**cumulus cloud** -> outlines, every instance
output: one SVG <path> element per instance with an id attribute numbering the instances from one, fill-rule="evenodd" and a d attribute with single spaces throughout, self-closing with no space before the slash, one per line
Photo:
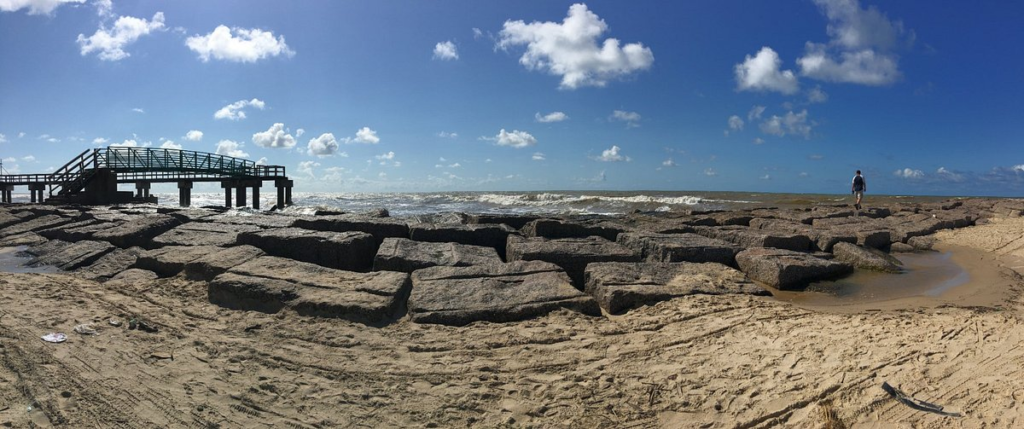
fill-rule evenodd
<path id="1" fill-rule="evenodd" d="M 86 0 L 0 0 L 0 12 L 15 12 L 21 9 L 28 9 L 27 13 L 30 15 L 51 14 L 55 9 L 64 4 L 71 3 L 84 3 Z"/>
<path id="2" fill-rule="evenodd" d="M 217 145 L 216 150 L 216 154 L 239 158 L 246 158 L 250 155 L 242 150 L 243 144 L 241 143 L 230 140 L 221 140 Z"/>
<path id="3" fill-rule="evenodd" d="M 122 142 L 118 143 L 114 143 L 109 146 L 113 147 L 138 147 L 139 143 L 134 139 L 127 139 Z"/>
<path id="4" fill-rule="evenodd" d="M 535 137 L 524 131 L 514 130 L 508 133 L 505 129 L 501 129 L 497 135 L 493 137 L 481 137 L 480 140 L 494 141 L 497 146 L 507 146 L 515 148 L 522 148 L 536 145 L 537 141 Z"/>
<path id="5" fill-rule="evenodd" d="M 752 141 L 753 144 L 758 145 L 762 144 L 765 142 L 762 138 L 758 137 Z"/>
<path id="6" fill-rule="evenodd" d="M 204 135 L 202 131 L 196 130 L 191 130 L 185 135 L 185 139 L 191 141 L 197 142 L 202 140 L 203 135 Z"/>
<path id="7" fill-rule="evenodd" d="M 603 151 L 601 156 L 595 158 L 595 160 L 605 162 L 627 162 L 631 160 L 629 157 L 621 155 L 620 152 L 621 148 L 617 146 L 613 145 L 612 148 Z"/>
<path id="8" fill-rule="evenodd" d="M 314 172 L 315 168 L 320 166 L 320 163 L 313 161 L 304 161 L 299 163 L 297 171 L 304 174 L 308 175 L 312 179 L 316 179 Z"/>
<path id="9" fill-rule="evenodd" d="M 443 42 L 440 42 L 435 45 L 433 52 L 433 59 L 448 61 L 449 60 L 458 60 L 459 58 L 457 47 L 452 41 L 447 41 Z"/>
<path id="10" fill-rule="evenodd" d="M 258 146 L 269 148 L 291 148 L 295 146 L 296 142 L 293 136 L 287 133 L 284 127 L 283 123 L 275 123 L 266 131 L 253 134 L 252 138 L 252 142 Z"/>
<path id="11" fill-rule="evenodd" d="M 309 140 L 307 147 L 307 153 L 312 156 L 324 157 L 333 155 L 337 152 L 339 145 L 335 137 L 332 133 L 324 133 L 318 137 Z"/>
<path id="12" fill-rule="evenodd" d="M 671 168 L 679 165 L 671 158 L 668 159 L 662 162 L 662 166 Z"/>
<path id="13" fill-rule="evenodd" d="M 805 55 L 797 60 L 803 76 L 821 80 L 869 85 L 883 85 L 892 83 L 899 78 L 898 57 L 894 52 L 902 46 L 908 46 L 913 43 L 915 36 L 914 31 L 906 31 L 901 21 L 893 21 L 875 7 L 861 8 L 858 0 L 814 0 L 828 20 L 827 33 L 831 38 L 828 44 L 807 42 Z"/>
<path id="14" fill-rule="evenodd" d="M 535 115 L 535 121 L 543 123 L 551 123 L 564 121 L 570 119 L 565 113 L 558 111 L 543 115 L 541 115 L 538 111 Z"/>
<path id="15" fill-rule="evenodd" d="M 808 122 L 808 111 L 806 109 L 798 113 L 788 112 L 783 116 L 774 115 L 769 118 L 760 124 L 761 131 L 766 134 L 778 136 L 785 136 L 786 134 L 799 135 L 809 139 L 814 122 Z"/>
<path id="16" fill-rule="evenodd" d="M 230 28 L 220 24 L 214 31 L 204 36 L 197 35 L 187 38 L 186 43 L 189 49 L 197 53 L 201 61 L 207 62 L 211 59 L 248 63 L 252 63 L 265 58 L 283 55 L 289 57 L 295 54 L 287 45 L 283 36 L 275 37 L 271 31 L 265 31 L 258 29 Z"/>
<path id="17" fill-rule="evenodd" d="M 95 145 L 104 145 L 110 141 L 106 138 L 98 137 L 94 139 L 93 139 L 92 143 Z"/>
<path id="18" fill-rule="evenodd" d="M 378 155 L 374 157 L 378 160 L 386 161 L 389 160 L 393 160 L 396 154 L 392 151 L 388 151 L 390 152 L 379 155 Z"/>
<path id="19" fill-rule="evenodd" d="M 828 94 L 822 90 L 820 86 L 818 86 L 808 91 L 807 98 L 809 103 L 825 103 L 828 99 Z"/>
<path id="20" fill-rule="evenodd" d="M 538 70 L 562 77 L 560 89 L 574 89 L 584 86 L 605 86 L 609 80 L 622 77 L 650 68 L 654 60 L 653 52 L 641 43 L 632 43 L 621 45 L 619 39 L 609 38 L 598 44 L 599 37 L 608 30 L 608 25 L 584 4 L 574 4 L 569 9 L 567 17 L 561 22 L 533 22 L 528 24 L 521 20 L 505 22 L 496 45 L 502 49 L 525 45 L 526 51 L 518 61 L 529 70 Z"/>
<path id="21" fill-rule="evenodd" d="M 737 82 L 737 89 L 741 91 L 747 90 L 760 91 L 774 91 L 786 94 L 795 94 L 799 89 L 799 83 L 794 73 L 789 70 L 780 70 L 781 61 L 777 53 L 769 47 L 765 46 L 753 57 L 747 55 L 743 63 L 737 64 L 734 68 L 735 78 Z"/>
<path id="22" fill-rule="evenodd" d="M 132 111 L 137 113 L 144 114 L 145 114 L 145 110 L 141 108 L 133 108 Z"/>
<path id="23" fill-rule="evenodd" d="M 747 120 L 752 121 L 755 119 L 760 119 L 767 108 L 764 106 L 754 105 L 747 115 Z"/>
<path id="24" fill-rule="evenodd" d="M 546 155 L 540 152 L 536 152 L 532 155 L 531 159 L 535 161 L 542 161 L 546 160 Z"/>
<path id="25" fill-rule="evenodd" d="M 617 121 L 626 122 L 628 128 L 639 127 L 639 122 L 641 119 L 641 115 L 636 112 L 631 112 L 620 110 L 614 110 L 612 114 L 608 119 L 612 121 Z"/>
<path id="26" fill-rule="evenodd" d="M 731 130 L 736 131 L 744 129 L 744 121 L 738 115 L 732 115 L 728 120 L 728 125 Z"/>
<path id="27" fill-rule="evenodd" d="M 923 171 L 909 168 L 905 168 L 901 170 L 897 169 L 894 173 L 894 175 L 901 178 L 910 179 L 919 179 L 924 177 L 925 175 Z"/>
<path id="28" fill-rule="evenodd" d="M 175 149 L 179 150 L 183 149 L 183 146 L 174 142 L 170 140 L 166 140 L 168 141 L 163 142 L 160 147 L 164 149 Z"/>
<path id="29" fill-rule="evenodd" d="M 342 141 L 346 144 L 352 144 L 356 143 L 361 144 L 375 144 L 379 143 L 380 139 L 377 135 L 377 132 L 368 127 L 364 127 L 356 131 L 355 137 L 345 137 Z"/>
<path id="30" fill-rule="evenodd" d="M 305 132 L 306 131 L 302 128 L 300 128 L 296 130 L 295 137 L 297 138 L 302 136 Z"/>
<path id="31" fill-rule="evenodd" d="M 937 176 L 944 179 L 955 182 L 961 182 L 965 180 L 964 175 L 947 169 L 944 167 L 939 167 L 936 172 Z"/>
<path id="32" fill-rule="evenodd" d="M 218 119 L 241 120 L 247 117 L 244 109 L 247 107 L 253 107 L 262 111 L 265 107 L 265 101 L 254 98 L 250 100 L 240 100 L 223 107 L 214 113 L 214 118 Z"/>
<path id="33" fill-rule="evenodd" d="M 86 37 L 82 34 L 78 35 L 77 42 L 80 46 L 80 53 L 84 56 L 97 51 L 99 59 L 107 61 L 117 61 L 131 56 L 123 48 L 133 43 L 141 37 L 165 28 L 164 21 L 164 16 L 163 12 L 157 12 L 151 20 L 125 16 L 118 17 L 111 29 L 102 25 L 92 36 Z"/>

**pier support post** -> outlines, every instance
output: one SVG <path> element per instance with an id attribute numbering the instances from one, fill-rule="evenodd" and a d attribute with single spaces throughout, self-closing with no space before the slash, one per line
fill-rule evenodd
<path id="1" fill-rule="evenodd" d="M 259 210 L 259 199 L 260 195 L 259 192 L 262 185 L 262 181 L 258 180 L 254 180 L 251 184 L 252 188 L 252 208 L 255 210 Z"/>
<path id="2" fill-rule="evenodd" d="M 246 187 L 240 182 L 236 188 L 236 207 L 240 208 L 247 205 L 247 201 L 246 195 L 247 197 Z"/>
<path id="3" fill-rule="evenodd" d="M 46 185 L 42 183 L 34 183 L 28 185 L 31 196 L 31 202 L 34 203 L 38 202 L 42 203 L 44 199 L 43 192 L 46 188 Z"/>
<path id="4" fill-rule="evenodd" d="M 232 183 L 231 181 L 222 181 L 221 184 L 223 189 L 225 189 L 225 208 L 232 208 L 232 197 L 231 193 Z"/>
<path id="5" fill-rule="evenodd" d="M 275 185 L 277 189 L 277 205 L 279 209 L 292 205 L 292 197 L 291 192 L 294 181 L 285 178 L 275 180 Z"/>
<path id="6" fill-rule="evenodd" d="M 13 186 L 4 184 L 0 184 L 0 203 L 8 204 L 12 203 L 11 199 L 11 195 Z"/>
<path id="7" fill-rule="evenodd" d="M 192 181 L 178 181 L 179 197 L 179 207 L 191 207 L 191 190 L 193 186 Z"/>
<path id="8" fill-rule="evenodd" d="M 151 183 L 147 181 L 141 181 L 135 183 L 136 189 L 136 198 L 141 198 L 148 199 L 149 197 L 151 187 Z"/>

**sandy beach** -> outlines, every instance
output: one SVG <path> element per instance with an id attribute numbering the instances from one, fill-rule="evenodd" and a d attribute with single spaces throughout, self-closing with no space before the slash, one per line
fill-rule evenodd
<path id="1" fill-rule="evenodd" d="M 767 296 L 694 294 L 633 309 L 624 314 L 592 317 L 564 308 L 536 318 L 506 323 L 477 322 L 462 326 L 416 323 L 406 318 L 380 326 L 280 311 L 275 314 L 233 310 L 210 303 L 207 283 L 178 276 L 145 280 L 126 278 L 95 282 L 74 274 L 3 273 L 0 285 L 0 424 L 9 427 L 295 427 L 659 427 L 742 428 L 798 427 L 1018 427 L 1024 407 L 1024 333 L 1023 326 L 1024 217 L 996 218 L 982 225 L 937 232 L 935 249 L 950 250 L 972 278 L 936 297 L 914 297 L 857 306 L 819 308 L 790 303 Z M 937 407 L 916 410 L 883 390 L 883 382 L 898 389 L 911 400 Z M 131 318 L 144 320 L 159 332 L 125 329 Z M 55 344 L 39 340 L 49 332 L 66 332 L 68 341 Z M 72 331 L 79 324 L 92 324 L 97 335 L 82 335 Z"/>

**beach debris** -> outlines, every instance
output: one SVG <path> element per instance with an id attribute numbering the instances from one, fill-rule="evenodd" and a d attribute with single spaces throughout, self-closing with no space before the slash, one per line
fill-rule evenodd
<path id="1" fill-rule="evenodd" d="M 108 322 L 111 326 L 118 327 L 122 326 L 123 322 L 118 319 L 114 318 L 112 318 L 108 320 Z"/>
<path id="2" fill-rule="evenodd" d="M 173 360 L 173 356 L 171 353 L 167 352 L 154 352 L 150 354 L 150 358 L 151 357 L 158 360 Z"/>
<path id="3" fill-rule="evenodd" d="M 46 342 L 55 343 L 60 343 L 66 341 L 68 337 L 63 333 L 56 332 L 50 333 L 45 335 L 40 338 Z"/>
<path id="4" fill-rule="evenodd" d="M 73 327 L 74 332 L 84 335 L 97 335 L 97 330 L 90 324 L 80 324 Z"/>
<path id="5" fill-rule="evenodd" d="M 135 318 L 129 319 L 128 330 L 138 330 L 151 333 L 154 333 L 158 332 L 158 328 L 142 320 Z"/>
<path id="6" fill-rule="evenodd" d="M 944 411 L 944 407 L 943 406 L 916 399 L 907 395 L 899 389 L 892 386 L 885 382 L 883 382 L 881 388 L 887 393 L 905 405 L 917 410 L 939 414 L 944 416 L 957 417 L 963 417 L 960 413 Z"/>

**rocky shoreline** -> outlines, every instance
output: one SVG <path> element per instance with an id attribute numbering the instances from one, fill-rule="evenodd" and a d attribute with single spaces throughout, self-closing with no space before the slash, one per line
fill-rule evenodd
<path id="1" fill-rule="evenodd" d="M 899 272 L 899 262 L 887 253 L 926 250 L 932 245 L 928 236 L 938 231 L 971 226 L 998 215 L 1020 215 L 1024 203 L 1014 200 L 964 199 L 931 204 L 901 204 L 858 211 L 844 205 L 806 208 L 708 212 L 634 213 L 626 216 L 552 219 L 529 216 L 442 214 L 427 218 L 391 219 L 383 209 L 370 213 L 309 216 L 141 206 L 110 207 L 19 205 L 0 208 L 0 246 L 24 245 L 33 265 L 52 265 L 89 280 L 102 281 L 125 278 L 167 278 L 179 275 L 209 283 L 209 301 L 230 309 L 275 313 L 285 310 L 376 325 L 391 323 L 408 314 L 414 322 L 462 325 L 479 321 L 506 322 L 535 317 L 565 307 L 588 315 L 621 314 L 639 306 L 690 294 L 767 294 L 769 290 L 798 290 L 811 282 L 842 277 L 858 269 Z"/>

